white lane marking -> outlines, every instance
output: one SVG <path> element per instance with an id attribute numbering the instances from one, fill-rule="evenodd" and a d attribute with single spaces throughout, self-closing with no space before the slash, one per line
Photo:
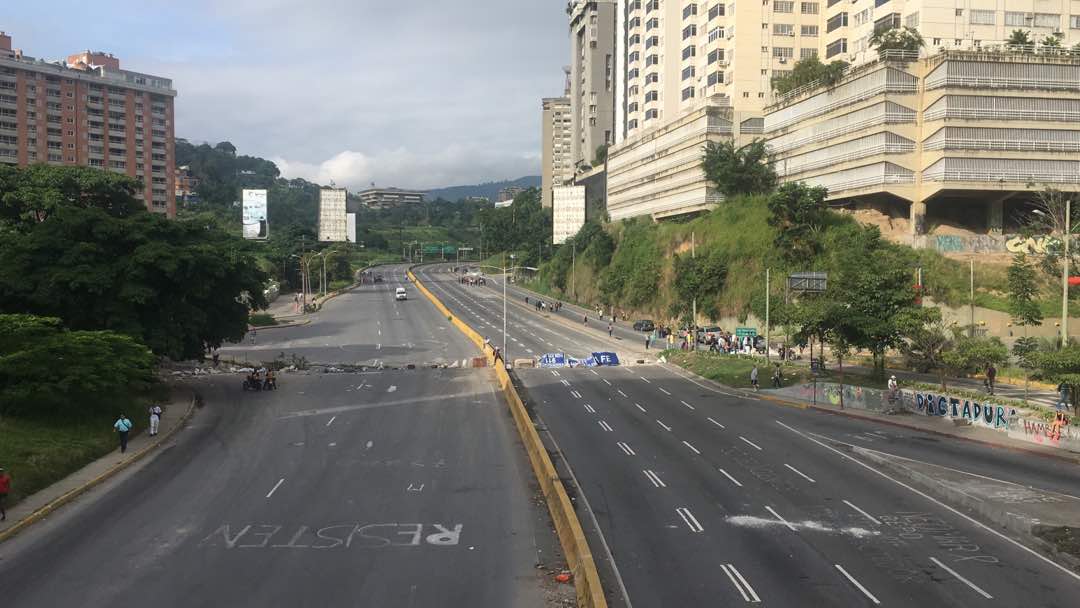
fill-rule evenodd
<path id="1" fill-rule="evenodd" d="M 387 390 L 388 393 L 391 393 L 396 392 L 397 388 L 395 385 L 391 385 Z"/>
<path id="2" fill-rule="evenodd" d="M 624 442 L 617 442 L 617 444 L 628 456 L 633 456 L 637 454 L 631 449 L 629 445 Z"/>
<path id="3" fill-rule="evenodd" d="M 594 370 L 590 370 L 591 373 L 595 375 L 599 376 L 598 372 L 597 372 Z M 535 338 L 535 333 L 534 336 Z"/>
<path id="4" fill-rule="evenodd" d="M 605 382 L 608 386 L 612 386 L 612 383 L 608 380 L 606 378 L 602 378 L 603 382 Z"/>
<path id="5" fill-rule="evenodd" d="M 660 488 L 665 488 L 666 484 L 662 481 L 654 471 L 650 470 L 643 470 L 643 472 L 648 479 L 652 482 L 655 487 Z"/>
<path id="6" fill-rule="evenodd" d="M 534 351 L 531 349 L 526 349 L 526 352 L 529 354 L 534 354 Z"/>
<path id="7" fill-rule="evenodd" d="M 643 377 L 639 376 L 640 379 L 649 384 L 651 384 L 651 382 L 647 379 Z"/>
<path id="8" fill-rule="evenodd" d="M 265 497 L 269 499 L 283 483 L 285 480 L 285 478 L 281 478 L 273 487 Z"/>
<path id="9" fill-rule="evenodd" d="M 599 424 L 605 431 L 609 432 L 613 432 L 612 428 L 609 424 L 602 420 L 601 421 L 600 419 Z"/>
<path id="10" fill-rule="evenodd" d="M 733 477 L 723 469 L 717 469 L 733 483 L 738 487 L 742 487 L 742 484 L 739 482 Z"/>
<path id="11" fill-rule="evenodd" d="M 622 390 L 617 390 L 618 393 L 625 398 L 629 398 L 628 397 Z"/>
<path id="12" fill-rule="evenodd" d="M 681 404 L 691 410 L 695 410 L 696 408 L 690 404 L 685 401 L 681 401 Z"/>
<path id="13" fill-rule="evenodd" d="M 791 470 L 811 483 L 816 483 L 815 480 L 806 475 L 794 467 L 789 464 L 785 463 L 784 466 Z"/>
<path id="14" fill-rule="evenodd" d="M 881 525 L 881 522 L 872 516 L 868 513 L 847 500 L 842 500 L 845 504 L 871 521 L 876 525 Z"/>
<path id="15" fill-rule="evenodd" d="M 742 596 L 744 601 L 752 603 L 760 603 L 760 598 L 737 569 L 731 564 L 721 564 L 721 568 Z"/>
<path id="16" fill-rule="evenodd" d="M 766 506 L 765 509 L 771 513 L 778 520 L 782 523 L 788 528 L 792 531 L 797 532 L 797 528 L 791 524 L 781 516 L 770 506 Z"/>
<path id="17" fill-rule="evenodd" d="M 880 604 L 876 597 L 872 594 L 840 565 L 835 563 L 836 568 L 854 585 L 867 597 L 876 605 Z"/>
<path id="18" fill-rule="evenodd" d="M 586 403 L 585 405 L 584 403 L 584 408 L 590 413 L 596 414 L 596 411 L 591 405 Z"/>
<path id="19" fill-rule="evenodd" d="M 722 429 L 726 429 L 726 427 L 712 418 L 708 416 L 707 420 L 713 424 L 721 428 Z"/>
<path id="20" fill-rule="evenodd" d="M 560 376 L 559 372 L 555 370 L 551 370 L 552 375 L 558 377 Z"/>
<path id="21" fill-rule="evenodd" d="M 695 453 L 699 455 L 701 454 L 701 452 L 691 444 L 685 440 L 681 442 Z"/>
<path id="22" fill-rule="evenodd" d="M 987 599 L 994 599 L 991 595 L 937 559 L 930 556 L 930 560 L 943 569 Z"/>
<path id="23" fill-rule="evenodd" d="M 381 336 L 382 334 L 381 330 L 382 329 L 378 330 L 378 335 Z"/>
<path id="24" fill-rule="evenodd" d="M 703 528 L 690 511 L 687 508 L 681 507 L 675 510 L 691 530 L 693 532 L 698 533 L 703 532 Z"/>
<path id="25" fill-rule="evenodd" d="M 778 420 L 775 421 L 785 428 L 854 463 L 882 477 L 891 481 L 949 511 L 1033 556 L 1039 559 L 1076 580 L 1080 582 L 1080 575 L 1057 563 L 992 528 L 930 496 L 866 464 L 791 427 Z"/>
<path id="26" fill-rule="evenodd" d="M 365 449 L 370 450 L 373 446 L 373 441 L 370 441 L 370 440 L 366 442 Z"/>
<path id="27" fill-rule="evenodd" d="M 578 399 L 580 399 L 583 397 L 582 396 L 579 392 L 575 391 L 570 391 L 571 395 Z"/>
<path id="28" fill-rule="evenodd" d="M 567 380 L 562 378 L 561 383 L 566 386 L 570 386 L 570 382 Z"/>
<path id="29" fill-rule="evenodd" d="M 672 428 L 668 426 L 658 419 L 655 421 L 667 431 L 669 432 L 673 429 Z"/>
<path id="30" fill-rule="evenodd" d="M 742 436 L 739 436 L 740 439 L 751 446 L 760 451 L 763 449 L 749 440 Z"/>
<path id="31" fill-rule="evenodd" d="M 671 396 L 671 393 L 661 387 L 658 387 L 660 391 L 669 396 Z"/>
<path id="32" fill-rule="evenodd" d="M 647 410 L 639 404 L 635 402 L 635 406 L 643 413 L 647 413 Z"/>
<path id="33" fill-rule="evenodd" d="M 336 420 L 336 415 L 330 418 L 326 424 L 327 428 L 328 427 Z"/>

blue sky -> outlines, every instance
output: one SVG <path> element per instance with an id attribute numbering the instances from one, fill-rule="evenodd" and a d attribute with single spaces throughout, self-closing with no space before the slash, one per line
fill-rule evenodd
<path id="1" fill-rule="evenodd" d="M 54 60 L 85 49 L 113 52 L 123 68 L 171 77 L 178 91 L 176 136 L 198 141 L 231 140 L 241 152 L 273 159 L 288 177 L 303 177 L 325 183 L 331 179 L 355 189 L 371 183 L 422 188 L 503 179 L 539 173 L 540 98 L 562 94 L 562 67 L 569 59 L 564 0 L 306 0 L 189 0 L 185 2 L 106 0 L 95 3 L 56 1 L 7 3 L 0 14 L 0 26 L 27 55 Z"/>

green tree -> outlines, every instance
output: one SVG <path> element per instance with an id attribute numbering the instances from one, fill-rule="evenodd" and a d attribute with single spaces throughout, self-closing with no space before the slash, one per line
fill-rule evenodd
<path id="1" fill-rule="evenodd" d="M 1008 271 L 1009 311 L 1014 324 L 1023 328 L 1023 335 L 1014 342 L 1013 350 L 1025 372 L 1025 400 L 1026 398 L 1032 365 L 1031 356 L 1038 348 L 1038 340 L 1028 336 L 1028 327 L 1040 325 L 1043 320 L 1043 314 L 1036 299 L 1039 291 L 1035 276 L 1036 269 L 1028 260 L 1026 255 L 1022 252 L 1015 255 Z"/>
<path id="2" fill-rule="evenodd" d="M 720 250 L 713 250 L 712 252 L 696 257 L 674 255 L 674 278 L 673 283 L 675 298 L 672 304 L 672 315 L 676 317 L 691 316 L 694 299 L 698 301 L 699 311 L 713 318 L 717 316 L 714 299 L 723 291 L 727 279 L 728 267 Z"/>
<path id="3" fill-rule="evenodd" d="M 0 222 L 13 229 L 29 229 L 35 224 L 46 220 L 59 209 L 67 207 L 93 208 L 100 209 L 115 217 L 126 217 L 145 211 L 145 204 L 136 197 L 142 185 L 132 178 L 112 172 L 84 167 L 65 166 L 59 167 L 42 164 L 36 164 L 22 169 L 8 165 L 0 165 Z"/>
<path id="4" fill-rule="evenodd" d="M 1060 38 L 1054 35 L 1048 35 L 1042 39 L 1040 44 L 1041 48 L 1046 49 L 1053 50 L 1057 50 L 1062 48 L 1062 42 Z"/>
<path id="5" fill-rule="evenodd" d="M 772 85 L 777 94 L 784 94 L 799 87 L 818 82 L 829 87 L 839 80 L 848 66 L 847 62 L 837 60 L 827 64 L 822 63 L 817 56 L 813 56 L 797 61 L 788 75 L 773 78 Z"/>
<path id="6" fill-rule="evenodd" d="M 597 147 L 593 164 L 594 166 L 598 166 L 602 165 L 606 162 L 609 148 L 608 144 L 604 144 Z"/>
<path id="7" fill-rule="evenodd" d="M 69 331 L 62 328 L 59 319 L 24 315 L 4 315 L 0 316 L 0 415 L 69 420 L 86 418 L 100 413 L 115 413 L 117 408 L 129 403 L 132 394 L 154 382 L 154 358 L 149 349 L 131 337 L 108 331 Z"/>
<path id="8" fill-rule="evenodd" d="M 793 263 L 808 260 L 816 256 L 820 248 L 819 235 L 824 226 L 828 211 L 826 202 L 827 190 L 820 186 L 812 187 L 800 182 L 784 184 L 768 198 L 768 208 L 771 213 L 767 223 L 776 229 L 775 245 L 785 259 Z"/>
<path id="9" fill-rule="evenodd" d="M 1028 32 L 1020 29 L 1016 29 L 1011 31 L 1010 35 L 1006 42 L 1007 45 L 1011 46 L 1030 47 L 1033 43 Z"/>
<path id="10" fill-rule="evenodd" d="M 1033 366 L 1039 370 L 1040 374 L 1046 379 L 1068 387 L 1074 412 L 1080 401 L 1080 346 L 1070 344 L 1069 346 L 1053 351 L 1038 352 L 1031 355 Z"/>
<path id="11" fill-rule="evenodd" d="M 925 46 L 925 42 L 918 30 L 907 26 L 900 28 L 876 29 L 870 40 L 870 46 L 876 48 L 879 56 L 884 56 L 890 51 L 898 51 L 917 52 Z"/>
<path id="12" fill-rule="evenodd" d="M 771 164 L 765 141 L 761 139 L 755 139 L 749 143 L 737 148 L 731 139 L 720 142 L 709 141 L 704 148 L 703 168 L 708 180 L 714 183 L 725 196 L 730 198 L 740 195 L 758 194 L 771 192 L 775 188 L 778 178 Z"/>
<path id="13" fill-rule="evenodd" d="M 920 373 L 936 372 L 942 392 L 947 390 L 947 372 L 946 355 L 953 347 L 958 332 L 954 326 L 947 325 L 943 321 L 940 309 L 933 308 L 917 308 L 906 311 L 897 319 L 901 337 L 898 347 L 905 358 L 908 365 Z"/>

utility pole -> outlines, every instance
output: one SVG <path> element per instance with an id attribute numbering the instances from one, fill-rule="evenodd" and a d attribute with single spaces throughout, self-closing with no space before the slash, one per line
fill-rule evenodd
<path id="1" fill-rule="evenodd" d="M 975 315 L 974 292 L 974 261 L 973 258 L 970 262 L 969 280 L 970 286 L 969 300 L 970 312 L 970 329 L 969 333 L 971 337 L 975 337 Z"/>
<path id="2" fill-rule="evenodd" d="M 1062 334 L 1062 349 L 1068 346 L 1068 305 L 1069 285 L 1068 281 L 1069 277 L 1069 257 L 1071 234 L 1071 199 L 1067 199 L 1066 204 L 1063 267 L 1062 284 L 1063 293 L 1061 326 Z"/>
<path id="3" fill-rule="evenodd" d="M 576 301 L 576 242 L 572 242 L 572 271 L 571 290 L 571 294 L 572 298 Z"/>
<path id="4" fill-rule="evenodd" d="M 770 362 L 769 339 L 770 341 L 770 269 L 766 268 L 766 294 L 765 327 L 765 346 L 767 363 Z"/>
<path id="5" fill-rule="evenodd" d="M 694 350 L 696 350 L 696 341 L 697 337 L 696 326 L 697 321 L 696 304 L 696 292 L 692 299 L 692 320 L 691 329 L 693 333 L 694 346 Z M 695 232 L 692 232 L 692 259 L 696 259 L 696 239 Z"/>

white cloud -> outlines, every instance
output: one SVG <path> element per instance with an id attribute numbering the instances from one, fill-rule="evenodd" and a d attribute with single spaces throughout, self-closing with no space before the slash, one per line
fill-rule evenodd
<path id="1" fill-rule="evenodd" d="M 277 157 L 270 159 L 276 163 L 285 178 L 299 177 L 321 184 L 328 184 L 332 181 L 353 191 L 369 188 L 372 181 L 379 186 L 423 189 L 504 179 L 510 179 L 537 173 L 540 161 L 537 156 L 527 152 L 514 155 L 502 155 L 476 147 L 453 145 L 438 151 L 418 153 L 405 148 L 398 148 L 373 155 L 353 150 L 343 151 L 321 162 L 313 163 Z"/>

